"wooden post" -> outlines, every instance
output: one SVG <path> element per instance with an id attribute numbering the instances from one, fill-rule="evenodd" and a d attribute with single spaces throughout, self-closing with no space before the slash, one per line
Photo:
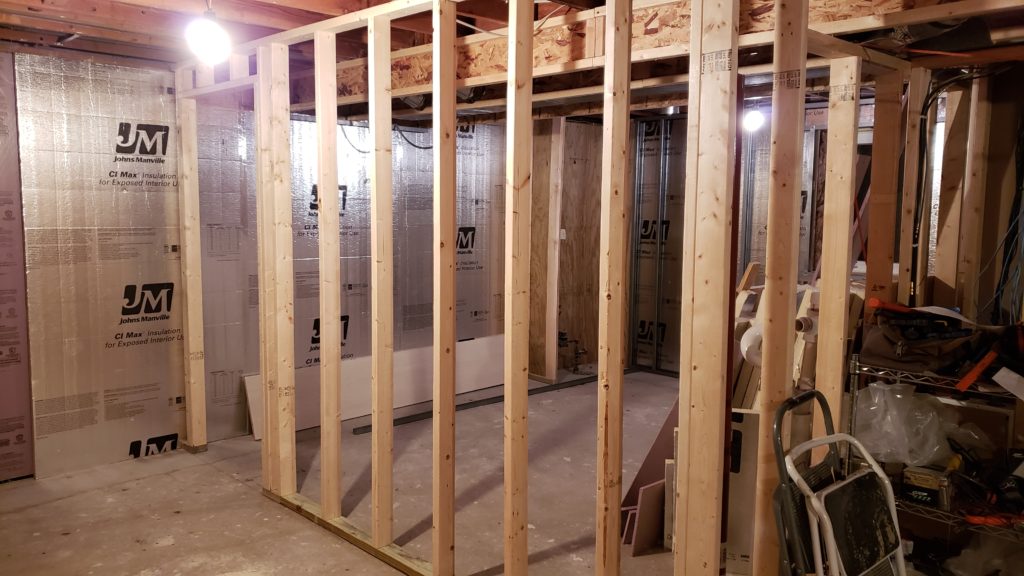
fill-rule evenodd
<path id="1" fill-rule="evenodd" d="M 730 2 L 723 11 L 721 4 L 703 0 L 692 4 L 690 71 L 685 196 L 684 201 L 681 346 L 680 353 L 679 442 L 677 460 L 674 541 L 674 575 L 718 575 L 722 559 L 721 539 L 726 412 L 731 369 L 728 364 L 730 344 L 731 302 L 733 291 L 733 239 L 732 225 L 735 179 L 739 2 Z"/>
<path id="2" fill-rule="evenodd" d="M 629 109 L 631 0 L 608 0 L 606 7 L 603 128 L 602 134 L 598 355 L 598 410 L 596 542 L 595 573 L 599 575 L 618 575 L 620 567 L 620 523 L 622 460 L 622 390 L 624 363 L 624 278 L 626 234 L 625 197 L 629 190 L 628 177 Z"/>
<path id="3" fill-rule="evenodd" d="M 265 466 L 269 466 L 265 488 L 278 495 L 288 496 L 296 492 L 294 376 L 294 323 L 291 191 L 290 182 L 290 128 L 288 47 L 282 43 L 259 47 L 257 55 L 259 76 L 257 95 L 257 208 L 258 212 L 260 253 L 261 322 L 264 344 L 261 348 L 261 368 L 263 377 L 265 414 Z"/>
<path id="4" fill-rule="evenodd" d="M 894 301 L 895 293 L 892 281 L 892 269 L 895 251 L 895 231 L 897 215 L 897 194 L 899 178 L 900 134 L 900 120 L 903 77 L 902 72 L 894 71 L 876 77 L 875 116 L 873 135 L 871 170 L 871 193 L 869 203 L 866 298 L 875 297 L 887 302 Z M 865 320 L 869 322 L 872 318 L 872 309 L 865 307 Z"/>
<path id="5" fill-rule="evenodd" d="M 852 249 L 850 243 L 854 202 L 856 198 L 856 165 L 861 61 L 859 57 L 832 59 L 830 71 L 830 95 L 829 99 L 824 216 L 823 221 L 819 314 L 818 345 L 816 363 L 816 389 L 822 392 L 836 416 L 835 429 L 839 430 L 839 416 L 846 373 L 846 348 Z M 814 437 L 825 435 L 824 421 L 820 410 L 814 410 Z"/>
<path id="6" fill-rule="evenodd" d="M 755 500 L 753 573 L 766 574 L 777 572 L 779 564 L 779 540 L 772 505 L 772 494 L 779 481 L 772 441 L 772 423 L 778 406 L 793 393 L 792 376 L 799 234 L 799 205 L 801 184 L 807 38 L 808 0 L 794 2 L 779 2 L 775 4 L 774 84 L 771 131 L 772 136 L 767 224 L 767 248 L 765 268 L 765 287 L 760 305 L 764 310 L 763 358 L 760 403 L 757 481 Z"/>
<path id="7" fill-rule="evenodd" d="M 527 530 L 528 488 L 528 417 L 531 215 L 531 176 L 533 128 L 532 108 L 533 38 L 533 0 L 509 0 L 509 22 L 506 145 L 505 195 L 504 330 L 504 574 L 526 576 L 528 563 L 528 534 Z"/>
<path id="8" fill-rule="evenodd" d="M 393 361 L 394 346 L 393 229 L 391 67 L 391 23 L 389 17 L 379 16 L 369 21 L 369 89 L 370 127 L 373 155 L 370 171 L 371 195 L 371 271 L 372 357 L 371 376 L 372 398 L 372 459 L 373 541 L 378 547 L 390 544 L 393 539 Z"/>
<path id="9" fill-rule="evenodd" d="M 565 141 L 565 118 L 536 121 L 534 127 L 531 212 L 531 242 L 533 246 L 531 260 L 531 319 L 530 336 L 531 358 L 531 378 L 552 383 L 557 382 L 558 358 L 558 332 L 559 274 L 562 188 Z"/>
<path id="10" fill-rule="evenodd" d="M 184 338 L 186 428 L 185 448 L 191 451 L 204 451 L 207 443 L 206 399 L 202 275 L 201 237 L 197 121 L 196 103 L 194 99 L 180 98 L 177 103 L 179 162 L 179 206 L 182 279 L 181 284 L 182 296 L 178 296 L 184 303 L 183 322 Z"/>
<path id="11" fill-rule="evenodd" d="M 327 519 L 341 517 L 341 401 L 340 397 L 342 338 L 341 314 L 340 223 L 338 201 L 337 124 L 336 35 L 332 32 L 316 32 L 314 39 L 314 55 L 316 98 L 316 123 L 318 139 L 318 214 L 320 317 L 320 329 L 321 505 L 321 515 Z"/>
<path id="12" fill-rule="evenodd" d="M 965 86 L 953 86 L 946 91 L 946 108 L 945 133 L 941 175 L 933 293 L 933 305 L 952 307 L 956 305 L 957 270 L 962 200 L 967 152 L 970 89 Z"/>
<path id="13" fill-rule="evenodd" d="M 432 13 L 433 33 L 433 201 L 433 472 L 432 490 L 433 524 L 432 571 L 434 576 L 450 576 L 454 575 L 455 413 L 455 368 L 456 352 L 455 307 L 456 152 L 455 31 L 456 5 L 450 0 L 434 0 Z"/>
<path id="14" fill-rule="evenodd" d="M 984 219 L 985 191 L 987 179 L 989 142 L 991 115 L 991 102 L 989 96 L 989 78 L 985 77 L 973 80 L 969 121 L 968 152 L 961 221 L 959 260 L 957 274 L 957 302 L 964 316 L 975 320 L 978 312 L 978 283 L 982 257 L 981 242 Z"/>
<path id="15" fill-rule="evenodd" d="M 931 77 L 931 71 L 923 68 L 915 68 L 911 71 L 907 94 L 907 127 L 904 149 L 902 199 L 900 212 L 899 253 L 899 270 L 897 290 L 897 299 L 899 303 L 906 305 L 911 303 L 918 290 L 912 270 L 914 217 L 917 204 L 917 194 L 919 182 L 925 175 L 921 173 L 920 156 L 921 151 L 920 130 L 924 119 L 922 117 L 924 100 L 928 91 Z"/>
<path id="16" fill-rule="evenodd" d="M 550 184 L 550 193 L 548 197 L 548 247 L 546 292 L 547 296 L 545 311 L 546 322 L 545 370 L 552 382 L 558 380 L 558 292 L 560 268 L 563 171 L 565 159 L 565 140 L 566 118 L 556 118 L 552 121 L 551 136 L 551 151 L 549 180 Z"/>

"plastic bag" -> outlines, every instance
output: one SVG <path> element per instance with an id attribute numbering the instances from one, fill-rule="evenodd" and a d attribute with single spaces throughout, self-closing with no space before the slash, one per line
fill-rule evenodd
<path id="1" fill-rule="evenodd" d="M 952 455 L 944 429 L 938 401 L 931 397 L 914 395 L 914 386 L 906 384 L 889 384 L 874 382 L 858 394 L 855 436 L 876 459 L 883 462 L 897 462 L 912 466 L 925 466 L 930 464 L 945 463 Z"/>
<path id="2" fill-rule="evenodd" d="M 950 559 L 945 562 L 944 567 L 956 576 L 987 576 L 991 574 L 998 574 L 1002 576 L 1024 576 L 1024 548 L 1019 544 L 1006 540 L 994 537 L 982 535 L 977 535 L 972 540 L 969 546 L 964 549 L 959 556 Z"/>

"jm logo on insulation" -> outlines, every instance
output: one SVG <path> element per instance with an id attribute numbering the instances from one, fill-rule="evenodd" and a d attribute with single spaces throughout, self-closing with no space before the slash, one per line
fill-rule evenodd
<path id="1" fill-rule="evenodd" d="M 120 122 L 118 130 L 118 137 L 115 149 L 118 154 L 135 154 L 151 156 L 166 156 L 170 131 L 168 125 L 144 124 L 135 124 L 128 122 Z"/>
<path id="2" fill-rule="evenodd" d="M 460 254 L 469 252 L 475 248 L 476 227 L 459 227 L 457 235 L 456 245 L 456 249 Z"/>
<path id="3" fill-rule="evenodd" d="M 141 289 L 135 285 L 126 285 L 124 288 L 122 312 L 122 316 L 129 316 L 141 314 L 156 314 L 170 312 L 172 303 L 174 283 L 154 283 L 152 284 L 142 284 Z"/>
<path id="4" fill-rule="evenodd" d="M 320 343 L 320 318 L 314 318 L 313 331 L 311 339 L 311 346 L 318 346 Z M 350 317 L 346 314 L 341 316 L 342 330 L 343 331 L 342 340 L 343 345 L 347 341 L 349 328 L 349 321 Z"/>

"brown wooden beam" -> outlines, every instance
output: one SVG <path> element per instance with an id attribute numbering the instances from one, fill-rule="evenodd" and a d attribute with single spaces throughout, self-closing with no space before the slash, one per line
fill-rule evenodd
<path id="1" fill-rule="evenodd" d="M 57 20 L 27 15 L 4 12 L 0 4 L 0 24 L 16 28 L 27 29 L 49 32 L 66 36 L 76 34 L 85 39 L 89 39 L 147 46 L 178 52 L 184 55 L 185 47 L 180 36 L 176 38 L 160 35 L 128 30 L 86 25 L 62 20 Z M 68 48 L 73 46 L 70 42 Z"/>
<path id="2" fill-rule="evenodd" d="M 140 7 L 106 0 L 3 0 L 0 4 L 0 10 L 9 13 L 45 18 L 76 24 L 125 30 L 167 31 L 167 38 L 181 37 L 192 17 L 179 12 Z M 247 42 L 276 32 L 279 28 L 241 24 L 225 20 L 224 27 L 236 43 Z"/>
<path id="3" fill-rule="evenodd" d="M 151 48 L 84 39 L 78 39 L 62 44 L 61 40 L 67 35 L 41 32 L 0 28 L 0 40 L 4 40 L 32 45 L 79 50 L 85 52 L 91 52 L 166 62 L 173 62 L 180 58 L 180 53 L 157 48 Z"/>

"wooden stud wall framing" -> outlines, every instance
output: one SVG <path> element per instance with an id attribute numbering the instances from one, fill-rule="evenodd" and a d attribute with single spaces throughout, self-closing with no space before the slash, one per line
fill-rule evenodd
<path id="1" fill-rule="evenodd" d="M 895 230 L 897 219 L 897 206 L 899 174 L 901 97 L 903 90 L 903 74 L 897 70 L 876 77 L 875 112 L 871 167 L 871 193 L 869 201 L 867 270 L 865 298 L 875 297 L 887 302 L 894 301 L 895 294 L 892 278 L 892 272 L 895 250 Z M 871 320 L 871 308 L 865 307 L 865 320 Z"/>
<path id="2" fill-rule="evenodd" d="M 275 494 L 287 497 L 296 493 L 294 349 L 294 314 L 290 151 L 290 113 L 288 105 L 288 46 L 281 44 L 261 46 L 257 55 L 259 74 L 256 96 L 257 140 L 257 195 L 258 241 L 264 246 L 259 265 L 259 276 L 262 332 L 261 371 L 263 378 L 265 417 L 263 448 L 269 471 L 266 487 Z"/>
<path id="3" fill-rule="evenodd" d="M 451 0 L 433 0 L 433 126 L 432 131 L 434 168 L 433 179 L 433 391 L 432 572 L 434 576 L 452 576 L 454 572 L 455 536 L 454 515 L 455 481 L 455 361 L 456 345 L 455 320 L 456 142 L 456 104 L 455 70 L 456 6 Z"/>
<path id="4" fill-rule="evenodd" d="M 968 152 L 962 210 L 959 257 L 957 273 L 957 304 L 967 318 L 976 319 L 978 308 L 978 285 L 982 254 L 981 242 L 984 219 L 985 195 L 988 166 L 988 156 L 991 115 L 991 102 L 989 98 L 989 79 L 985 77 L 973 80 L 969 119 Z"/>
<path id="5" fill-rule="evenodd" d="M 391 83 L 390 70 L 384 65 L 390 57 L 391 22 L 387 16 L 376 16 L 369 21 L 370 79 L 370 127 L 373 155 L 370 171 L 371 199 L 371 283 L 373 290 L 371 297 L 372 332 L 371 354 L 372 420 L 372 470 L 373 540 L 378 547 L 390 544 L 393 539 L 393 406 L 394 402 L 393 375 L 394 335 L 393 225 Z"/>
<path id="6" fill-rule="evenodd" d="M 205 450 L 207 440 L 205 362 L 203 320 L 201 233 L 198 170 L 198 126 L 196 101 L 190 99 L 177 99 L 177 110 L 179 158 L 179 208 L 181 232 L 180 236 L 183 296 L 178 297 L 184 302 L 183 329 L 185 336 L 184 349 L 186 416 L 186 432 L 185 447 L 192 452 Z M 182 74 L 178 74 L 178 89 L 183 88 L 186 84 Z"/>
<path id="7" fill-rule="evenodd" d="M 230 59 L 228 80 L 218 83 L 212 69 L 184 63 L 178 75 L 185 293 L 200 296 L 195 99 L 207 94 L 255 89 L 257 136 L 257 204 L 261 371 L 264 389 L 263 487 L 267 495 L 407 574 L 455 574 L 455 188 L 456 58 L 455 3 L 451 0 L 398 0 L 286 32 L 240 48 Z M 693 2 L 691 44 L 697 57 L 691 63 L 689 118 L 684 248 L 682 365 L 688 367 L 680 377 L 680 447 L 676 489 L 675 574 L 716 574 L 721 562 L 722 483 L 729 345 L 730 267 L 721 265 L 731 257 L 738 47 L 742 46 L 739 0 L 724 14 L 709 0 Z M 434 202 L 433 318 L 433 541 L 430 566 L 393 544 L 393 292 L 391 108 L 392 87 L 390 20 L 432 9 Z M 373 159 L 371 166 L 372 384 L 372 534 L 361 531 L 341 516 L 340 387 L 341 357 L 339 235 L 337 188 L 336 33 L 369 27 L 368 85 Z M 833 60 L 833 117 L 827 229 L 849 227 L 856 120 L 856 87 L 861 61 L 903 69 L 902 63 L 807 30 L 807 0 L 776 6 L 775 21 L 788 23 L 776 32 L 772 206 L 769 218 L 770 252 L 767 264 L 764 413 L 771 413 L 790 388 L 795 248 L 807 35 Z M 603 26 L 588 22 L 589 45 L 605 67 L 601 186 L 596 574 L 619 573 L 626 246 L 632 1 L 611 0 L 600 11 Z M 510 15 L 505 248 L 505 572 L 527 574 L 527 383 L 529 340 L 531 206 L 533 37 L 532 1 L 511 0 Z M 288 46 L 314 40 L 317 126 L 321 282 L 321 503 L 296 494 L 293 292 L 290 171 Z M 755 563 L 766 573 L 777 568 L 777 546 L 770 514 L 770 484 L 775 472 L 763 427 L 760 460 Z M 198 439 L 205 426 L 196 398 L 205 398 L 202 380 L 201 300 L 188 296 L 186 323 L 190 403 L 190 439 Z M 850 258 L 846 241 L 827 245 L 822 292 L 839 296 Z M 546 330 L 550 346 L 555 343 L 557 261 L 547 262 Z M 565 123 L 553 121 L 550 180 L 560 184 Z M 549 247 L 557 253 L 561 210 L 549 210 L 546 221 Z M 830 336 L 820 363 L 836 366 L 845 341 Z M 823 323 L 822 337 L 845 331 L 838 323 Z M 876 116 L 892 112 L 882 89 Z M 887 86 L 898 108 L 899 73 Z M 661 6 L 661 0 L 640 0 L 640 7 Z M 746 42 L 769 42 L 771 38 L 754 34 Z M 249 73 L 251 53 L 256 52 L 256 75 Z M 545 358 L 546 370 L 553 373 L 553 355 Z M 848 239 L 849 233 L 828 233 L 826 237 Z M 879 169 L 896 173 L 893 160 Z"/>
<path id="8" fill-rule="evenodd" d="M 625 263 L 626 228 L 625 197 L 628 191 L 630 44 L 631 0 L 608 0 L 606 7 L 605 39 L 604 104 L 602 136 L 599 290 L 597 445 L 597 488 L 595 574 L 613 576 L 619 574 L 621 533 L 620 518 L 622 470 L 622 388 L 624 371 Z"/>
<path id="9" fill-rule="evenodd" d="M 737 103 L 737 74 L 739 2 L 730 2 L 727 10 L 709 1 L 694 1 L 691 22 L 691 45 L 700 58 L 691 58 L 684 216 L 681 348 L 680 357 L 679 442 L 677 458 L 674 540 L 674 575 L 718 575 L 722 556 L 721 534 L 723 503 L 723 477 L 727 388 L 731 371 L 728 363 L 731 334 L 730 296 L 732 291 L 731 265 L 733 236 L 732 225 Z"/>
<path id="10" fill-rule="evenodd" d="M 916 68 L 911 71 L 907 91 L 907 116 L 903 164 L 902 200 L 900 210 L 900 223 L 898 243 L 899 251 L 899 270 L 897 288 L 897 299 L 900 304 L 908 305 L 916 298 L 918 286 L 912 273 L 913 249 L 913 233 L 919 181 L 926 176 L 921 173 L 920 156 L 922 147 L 919 132 L 924 121 L 922 117 L 924 101 L 931 80 L 931 71 L 923 68 Z"/>
<path id="11" fill-rule="evenodd" d="M 765 266 L 765 287 L 760 305 L 765 309 L 763 335 L 759 430 L 754 528 L 753 574 L 767 574 L 777 571 L 779 564 L 779 537 L 774 519 L 772 494 L 779 481 L 772 441 L 772 425 L 775 413 L 781 403 L 792 395 L 793 387 L 792 375 L 797 271 L 799 236 L 799 207 L 801 184 L 807 42 L 807 0 L 779 2 L 775 4 L 775 21 L 783 24 L 776 27 L 773 64 L 775 79 L 772 106 L 769 195 L 767 221 L 767 250 Z"/>
<path id="12" fill-rule="evenodd" d="M 533 0 L 509 0 L 509 69 L 505 184 L 504 335 L 504 568 L 505 574 L 523 576 L 527 575 L 528 555 L 527 511 L 528 507 L 528 417 L 531 223 L 531 178 L 533 123 L 531 100 L 532 92 Z"/>
<path id="13" fill-rule="evenodd" d="M 318 198 L 320 326 L 320 354 L 321 510 L 324 517 L 329 520 L 341 517 L 341 400 L 340 396 L 341 380 L 342 329 L 341 322 L 340 211 L 338 196 L 334 191 L 338 189 L 337 134 L 336 79 L 332 73 L 336 58 L 336 36 L 330 32 L 316 32 L 314 39 L 317 101 L 316 124 L 318 142 L 317 169 Z"/>
<path id="14" fill-rule="evenodd" d="M 854 206 L 856 201 L 856 169 L 861 59 L 855 56 L 833 59 L 830 71 L 830 90 L 829 99 L 824 218 L 823 223 L 819 312 L 820 321 L 816 362 L 816 388 L 824 394 L 836 417 L 841 414 L 842 396 L 846 372 L 846 343 L 848 335 L 849 293 L 852 258 L 851 233 Z M 814 410 L 814 438 L 825 435 L 824 422 L 820 410 Z M 840 430 L 839 421 L 835 420 L 835 429 Z"/>

